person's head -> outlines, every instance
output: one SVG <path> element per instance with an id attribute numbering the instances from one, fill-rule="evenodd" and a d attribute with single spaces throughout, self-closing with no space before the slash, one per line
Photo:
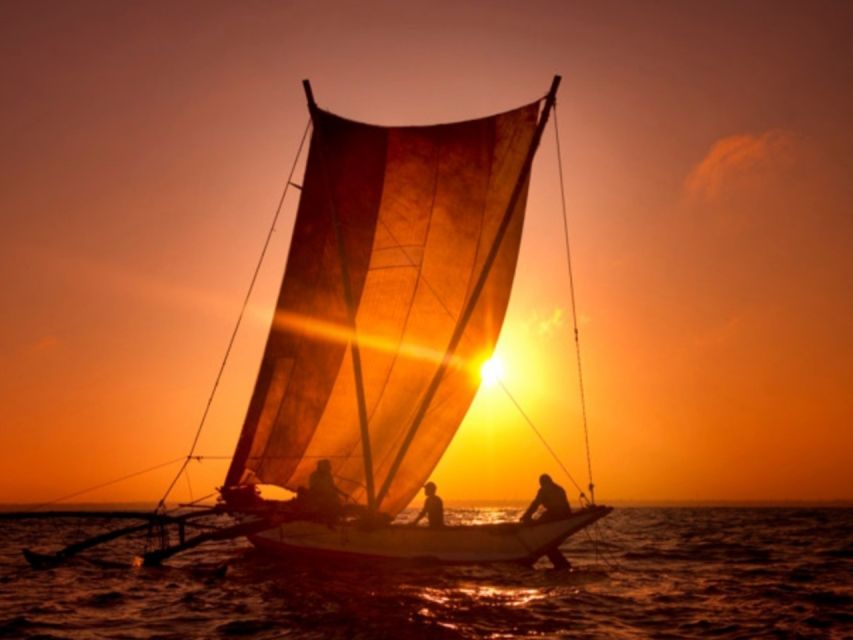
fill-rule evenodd
<path id="1" fill-rule="evenodd" d="M 331 473 L 331 462 L 327 459 L 322 459 L 317 462 L 317 470 L 324 473 Z"/>
<path id="2" fill-rule="evenodd" d="M 436 487 L 435 483 L 431 481 L 424 485 L 424 489 L 425 493 L 427 496 L 431 496 L 435 495 L 436 491 Z"/>
<path id="3" fill-rule="evenodd" d="M 551 479 L 550 475 L 546 474 L 542 474 L 539 478 L 539 483 L 541 487 L 549 486 L 549 485 L 553 484 L 553 480 Z"/>

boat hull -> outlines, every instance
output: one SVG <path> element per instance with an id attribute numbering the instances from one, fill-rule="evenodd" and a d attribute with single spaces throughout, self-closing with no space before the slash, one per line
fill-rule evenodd
<path id="1" fill-rule="evenodd" d="M 605 506 L 593 506 L 573 513 L 565 519 L 543 522 L 456 526 L 437 528 L 397 525 L 368 529 L 349 524 L 331 526 L 315 522 L 301 521 L 288 522 L 250 536 L 250 541 L 261 550 L 285 557 L 322 556 L 353 560 L 372 560 L 430 562 L 444 564 L 470 564 L 512 562 L 531 563 L 558 547 L 564 540 L 608 514 L 613 509 Z"/>

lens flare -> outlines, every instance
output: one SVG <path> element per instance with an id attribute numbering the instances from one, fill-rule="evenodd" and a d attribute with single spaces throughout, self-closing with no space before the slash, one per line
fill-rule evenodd
<path id="1" fill-rule="evenodd" d="M 494 387 L 500 383 L 505 372 L 504 366 L 502 361 L 497 355 L 493 355 L 490 359 L 486 360 L 481 367 L 480 373 L 483 384 L 488 387 Z"/>

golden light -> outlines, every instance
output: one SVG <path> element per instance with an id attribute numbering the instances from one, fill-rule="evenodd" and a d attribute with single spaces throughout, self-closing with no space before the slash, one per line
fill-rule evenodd
<path id="1" fill-rule="evenodd" d="M 494 355 L 482 364 L 480 371 L 482 381 L 485 386 L 489 387 L 493 387 L 500 383 L 505 371 L 503 363 L 499 356 Z"/>

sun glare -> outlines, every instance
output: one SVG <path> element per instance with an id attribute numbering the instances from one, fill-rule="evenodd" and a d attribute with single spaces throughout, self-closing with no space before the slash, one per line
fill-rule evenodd
<path id="1" fill-rule="evenodd" d="M 502 360 L 497 355 L 493 355 L 490 359 L 486 360 L 481 367 L 480 371 L 483 384 L 488 387 L 493 387 L 500 383 L 505 372 Z"/>

